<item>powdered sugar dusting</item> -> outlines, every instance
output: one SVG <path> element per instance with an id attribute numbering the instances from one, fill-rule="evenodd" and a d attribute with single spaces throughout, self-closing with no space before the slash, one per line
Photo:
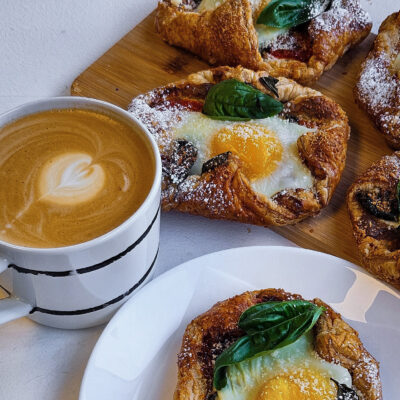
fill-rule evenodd
<path id="1" fill-rule="evenodd" d="M 170 132 L 171 128 L 181 122 L 182 118 L 182 113 L 183 107 L 178 105 L 171 105 L 164 94 L 160 97 L 159 93 L 155 91 L 134 98 L 128 110 L 146 126 L 149 131 L 153 134 L 160 149 L 166 149 L 171 145 L 172 139 Z M 151 106 L 153 102 L 157 102 L 157 105 Z"/>
<path id="2" fill-rule="evenodd" d="M 376 109 L 381 109 L 390 106 L 396 94 L 396 77 L 390 73 L 389 66 L 390 68 L 390 61 L 385 54 L 381 54 L 375 58 L 374 57 L 367 59 L 364 68 L 357 86 L 363 99 L 368 102 L 370 107 Z"/>
<path id="3" fill-rule="evenodd" d="M 296 49 L 297 43 L 297 41 L 295 37 L 288 32 L 287 33 L 279 35 L 276 39 L 269 43 L 270 46 L 272 51 L 277 50 L 291 50 Z M 265 43 L 264 46 L 265 48 Z"/>
<path id="4" fill-rule="evenodd" d="M 358 362 L 359 367 L 353 375 L 353 381 L 355 382 L 359 381 L 367 383 L 369 387 L 369 393 L 380 393 L 381 389 L 381 382 L 379 376 L 379 371 L 378 366 L 374 359 L 367 353 L 363 355 L 363 356 Z M 365 398 L 361 392 L 357 391 L 360 400 Z"/>
<path id="5" fill-rule="evenodd" d="M 342 29 L 343 29 L 344 24 L 348 25 L 350 16 L 349 11 L 345 9 L 340 7 L 334 8 L 332 6 L 332 9 L 320 15 L 314 19 L 313 24 L 313 28 L 320 32 L 330 32 L 334 30 L 339 31 L 341 25 Z"/>
<path id="6" fill-rule="evenodd" d="M 360 103 L 364 105 L 368 111 L 374 118 L 377 125 L 383 132 L 391 136 L 395 136 L 400 134 L 400 79 L 394 68 L 394 60 L 397 58 L 389 53 L 373 51 L 369 56 L 365 62 L 357 85 L 358 95 Z"/>
<path id="7" fill-rule="evenodd" d="M 369 15 L 361 6 L 359 0 L 333 0 L 332 4 L 329 10 L 321 14 L 312 21 L 314 29 L 321 32 L 330 32 L 334 31 L 336 32 L 352 30 L 358 27 L 364 28 L 371 23 L 371 19 Z"/>
<path id="8" fill-rule="evenodd" d="M 215 216 L 220 218 L 225 215 L 229 208 L 233 206 L 232 202 L 224 189 L 224 179 L 221 183 L 217 183 L 200 180 L 200 177 L 196 175 L 191 175 L 179 186 L 179 200 L 184 203 L 193 201 L 202 206 L 210 213 L 210 216 Z"/>

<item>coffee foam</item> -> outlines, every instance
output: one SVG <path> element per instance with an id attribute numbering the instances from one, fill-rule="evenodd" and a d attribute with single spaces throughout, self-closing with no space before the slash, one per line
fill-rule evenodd
<path id="1" fill-rule="evenodd" d="M 49 111 L 35 114 L 9 124 L 0 130 L 0 239 L 15 244 L 31 247 L 59 247 L 83 242 L 99 236 L 118 226 L 133 214 L 142 203 L 150 190 L 155 173 L 153 156 L 148 144 L 123 121 L 93 111 L 70 109 L 69 110 Z"/>
<path id="2" fill-rule="evenodd" d="M 83 153 L 66 153 L 52 159 L 45 164 L 39 177 L 39 186 L 40 200 L 50 201 L 60 205 L 73 205 L 91 200 L 101 191 L 105 184 L 106 176 L 102 166 L 93 163 L 93 159 L 90 155 Z"/>

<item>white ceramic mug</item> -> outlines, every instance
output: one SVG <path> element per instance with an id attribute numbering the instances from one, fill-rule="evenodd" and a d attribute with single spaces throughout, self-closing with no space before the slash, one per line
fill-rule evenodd
<path id="1" fill-rule="evenodd" d="M 141 206 L 129 219 L 113 230 L 92 240 L 72 246 L 57 248 L 31 248 L 13 245 L 0 240 L 0 271 L 6 274 L 6 290 L 10 292 L 10 297 L 0 300 L 0 324 L 26 315 L 39 323 L 54 327 L 74 329 L 93 326 L 106 322 L 121 304 L 127 300 L 134 292 L 150 278 L 158 254 L 161 177 L 161 161 L 157 146 L 151 135 L 143 125 L 127 112 L 111 104 L 101 101 L 87 98 L 59 97 L 29 103 L 12 110 L 0 116 L 0 127 L 24 116 L 38 112 L 55 109 L 74 108 L 88 109 L 122 117 L 124 121 L 132 126 L 134 134 L 141 134 L 150 145 L 153 152 L 156 172 L 150 192 Z"/>

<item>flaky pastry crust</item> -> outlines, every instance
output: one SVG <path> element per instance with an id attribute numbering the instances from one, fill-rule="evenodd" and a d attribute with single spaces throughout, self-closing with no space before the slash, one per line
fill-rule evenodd
<path id="1" fill-rule="evenodd" d="M 216 219 L 225 219 L 265 226 L 293 224 L 316 214 L 328 204 L 338 183 L 345 164 L 347 146 L 350 130 L 347 117 L 339 105 L 315 90 L 303 87 L 295 82 L 284 78 L 279 78 L 277 85 L 279 100 L 285 103 L 281 118 L 293 120 L 314 130 L 300 137 L 297 142 L 299 155 L 311 172 L 314 182 L 312 190 L 298 189 L 289 189 L 279 192 L 270 198 L 254 191 L 241 166 L 241 161 L 235 154 L 228 152 L 214 158 L 204 164 L 202 175 L 188 175 L 191 166 L 190 161 L 195 156 L 192 149 L 184 143 L 168 140 L 168 133 L 174 123 L 179 117 L 179 108 L 171 108 L 173 103 L 194 100 L 202 105 L 210 86 L 223 80 L 234 78 L 252 85 L 262 91 L 272 95 L 260 82 L 260 78 L 268 75 L 266 71 L 256 72 L 241 68 L 221 67 L 189 75 L 187 79 L 171 84 L 135 98 L 128 109 L 146 125 L 158 142 L 163 162 L 162 206 L 164 210 L 177 210 Z"/>
<path id="2" fill-rule="evenodd" d="M 216 357 L 236 340 L 244 334 L 237 326 L 240 315 L 248 308 L 258 303 L 270 301 L 284 301 L 298 299 L 303 299 L 298 295 L 285 292 L 281 289 L 265 289 L 251 292 L 247 292 L 216 304 L 211 309 L 194 319 L 187 327 L 183 337 L 181 349 L 178 355 L 178 381 L 173 400 L 208 400 L 215 399 L 216 392 L 213 387 L 213 368 Z M 326 312 L 322 314 L 314 328 L 314 347 L 319 356 L 326 361 L 339 364 L 348 370 L 352 376 L 353 385 L 362 400 L 377 400 L 382 399 L 382 392 L 379 374 L 379 364 L 364 347 L 356 331 L 343 321 L 340 315 L 319 299 L 314 299 L 313 303 L 326 307 Z"/>
<path id="3" fill-rule="evenodd" d="M 358 198 L 360 192 L 372 192 L 378 189 L 384 194 L 396 200 L 396 193 L 397 185 L 400 179 L 400 152 L 396 152 L 392 155 L 386 156 L 373 164 L 363 175 L 358 178 L 350 188 L 348 193 L 347 202 L 348 209 L 353 229 L 354 236 L 361 256 L 362 263 L 367 270 L 379 278 L 391 284 L 400 285 L 400 234 L 398 228 L 398 223 L 383 220 L 374 216 L 362 206 Z"/>
<path id="4" fill-rule="evenodd" d="M 354 92 L 356 101 L 368 114 L 377 127 L 383 134 L 388 144 L 395 149 L 400 149 L 400 59 L 396 58 L 400 55 L 400 11 L 391 15 L 382 23 L 372 49 L 363 63 Z"/>
<path id="5" fill-rule="evenodd" d="M 156 28 L 164 40 L 170 44 L 184 48 L 199 56 L 211 64 L 236 66 L 238 65 L 255 70 L 265 70 L 270 75 L 276 77 L 286 77 L 295 80 L 304 85 L 308 85 L 316 81 L 324 71 L 329 70 L 348 49 L 364 39 L 371 30 L 372 24 L 368 15 L 360 6 L 359 0 L 334 0 L 329 10 L 309 22 L 306 32 L 309 54 L 308 60 L 301 60 L 270 56 L 265 57 L 260 53 L 258 38 L 254 24 L 262 8 L 269 4 L 269 0 L 251 2 L 250 0 L 229 0 L 221 1 L 221 5 L 211 11 L 196 12 L 195 9 L 199 1 L 189 0 L 159 0 L 156 19 Z"/>

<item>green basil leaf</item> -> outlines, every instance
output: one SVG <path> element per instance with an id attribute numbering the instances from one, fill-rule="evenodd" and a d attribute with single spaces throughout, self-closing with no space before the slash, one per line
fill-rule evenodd
<path id="1" fill-rule="evenodd" d="M 324 308 L 303 300 L 290 301 L 271 304 L 269 303 L 264 303 L 251 307 L 243 313 L 239 321 L 239 327 L 245 331 L 252 339 L 255 344 L 264 344 L 269 348 L 280 348 L 292 343 L 312 328 L 324 310 Z"/>
<path id="2" fill-rule="evenodd" d="M 356 392 L 351 388 L 350 388 L 344 384 L 341 384 L 334 379 L 332 378 L 330 379 L 336 384 L 338 389 L 337 394 L 337 399 L 340 400 L 359 400 L 359 398 Z"/>
<path id="3" fill-rule="evenodd" d="M 313 327 L 323 312 L 324 308 L 303 300 L 293 300 L 295 301 L 277 302 L 268 302 L 259 304 L 251 307 L 242 314 L 239 320 L 238 326 L 248 334 L 242 337 L 220 355 L 216 360 L 214 370 L 214 385 L 217 390 L 222 389 L 226 384 L 226 367 L 251 358 L 261 353 L 286 346 L 294 342 Z"/>
<path id="4" fill-rule="evenodd" d="M 250 337 L 246 335 L 237 340 L 234 344 L 225 350 L 216 360 L 214 368 L 214 387 L 218 390 L 220 390 L 227 385 L 226 368 L 229 366 L 251 358 L 264 351 L 265 351 L 264 346 L 260 346 L 256 345 L 251 341 Z"/>
<path id="5" fill-rule="evenodd" d="M 321 313 L 317 313 L 318 309 L 322 308 L 308 301 L 300 300 L 292 300 L 292 301 L 260 303 L 247 309 L 241 316 L 237 325 L 248 334 L 250 335 L 264 330 L 277 325 L 283 322 L 289 322 L 292 318 L 303 315 L 309 312 L 318 314 L 318 318 Z"/>
<path id="6" fill-rule="evenodd" d="M 281 112 L 283 108 L 283 104 L 270 96 L 251 86 L 234 79 L 230 79 L 221 82 L 213 86 L 208 93 L 203 108 L 203 113 L 208 116 L 214 119 L 238 121 L 266 118 L 277 114 Z"/>
<path id="7" fill-rule="evenodd" d="M 273 0 L 262 11 L 257 20 L 257 24 L 263 24 L 270 27 L 283 28 L 288 28 L 296 26 L 306 22 L 318 16 L 329 8 L 331 0 Z"/>

